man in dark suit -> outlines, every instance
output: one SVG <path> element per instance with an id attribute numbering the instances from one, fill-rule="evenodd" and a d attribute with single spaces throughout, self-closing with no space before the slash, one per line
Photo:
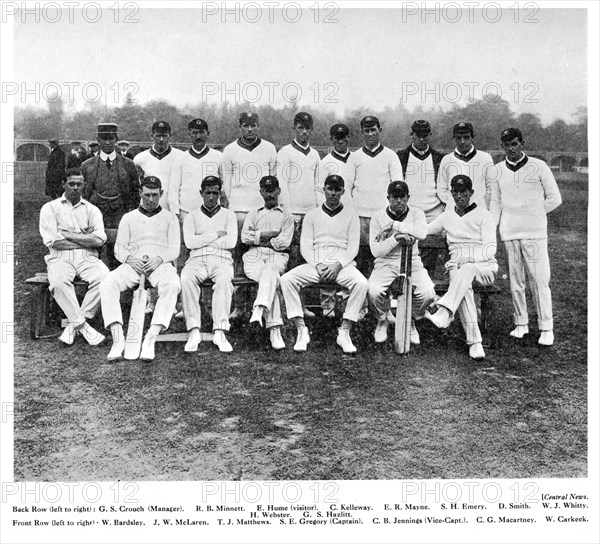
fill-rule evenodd
<path id="1" fill-rule="evenodd" d="M 57 198 L 62 195 L 63 191 L 62 183 L 66 181 L 65 169 L 66 159 L 64 151 L 59 147 L 57 139 L 49 139 L 49 143 L 51 150 L 46 171 L 46 183 L 45 194 L 49 196 L 53 199 Z"/>
<path id="2" fill-rule="evenodd" d="M 114 257 L 114 244 L 119 223 L 123 215 L 127 212 L 137 208 L 139 204 L 139 181 L 137 171 L 133 161 L 116 152 L 115 147 L 118 135 L 117 125 L 113 123 L 98 123 L 97 137 L 100 148 L 98 155 L 87 160 L 80 166 L 85 180 L 84 198 L 99 208 L 102 213 L 107 237 L 107 259 L 109 268 L 113 269 L 119 264 Z"/>

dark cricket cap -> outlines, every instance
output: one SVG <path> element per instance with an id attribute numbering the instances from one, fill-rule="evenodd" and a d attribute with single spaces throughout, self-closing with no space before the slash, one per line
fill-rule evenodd
<path id="1" fill-rule="evenodd" d="M 117 142 L 117 145 L 128 145 L 129 147 L 130 143 L 130 142 L 126 140 L 121 140 Z"/>
<path id="2" fill-rule="evenodd" d="M 97 135 L 100 136 L 115 135 L 118 133 L 118 129 L 117 124 L 113 123 L 108 123 L 102 122 L 97 124 Z"/>
<path id="3" fill-rule="evenodd" d="M 522 136 L 522 132 L 517 128 L 508 128 L 504 130 L 503 130 L 500 138 L 502 142 L 508 142 L 514 139 L 514 138 L 518 138 L 522 141 L 523 137 Z"/>
<path id="4" fill-rule="evenodd" d="M 458 122 L 460 123 L 456 123 L 453 127 L 453 136 L 459 133 L 470 133 L 471 136 L 474 136 L 474 131 L 473 126 L 471 123 L 467 122 Z"/>
<path id="5" fill-rule="evenodd" d="M 91 148 L 99 147 L 99 144 L 96 142 L 91 142 L 89 145 L 90 149 Z"/>
<path id="6" fill-rule="evenodd" d="M 387 192 L 389 196 L 404 197 L 409 195 L 409 188 L 406 182 L 402 181 L 392 181 L 388 186 Z"/>
<path id="7" fill-rule="evenodd" d="M 347 125 L 341 123 L 337 123 L 330 127 L 330 136 L 337 139 L 342 139 L 349 136 L 350 132 Z"/>
<path id="8" fill-rule="evenodd" d="M 144 186 L 150 184 L 154 184 L 158 185 L 158 188 L 162 189 L 162 183 L 160 179 L 156 176 L 147 176 L 143 178 L 141 185 Z"/>
<path id="9" fill-rule="evenodd" d="M 239 116 L 239 121 L 240 125 L 244 124 L 245 123 L 258 123 L 259 119 L 259 115 L 255 112 L 249 111 L 247 112 L 242 112 Z"/>
<path id="10" fill-rule="evenodd" d="M 210 186 L 217 185 L 222 188 L 222 180 L 217 176 L 209 175 L 204 178 L 201 183 L 201 190 L 203 190 L 206 186 Z"/>
<path id="11" fill-rule="evenodd" d="M 345 184 L 344 179 L 339 175 L 333 174 L 328 176 L 327 176 L 326 180 L 325 178 L 324 186 L 331 186 L 335 188 L 344 188 Z"/>
<path id="12" fill-rule="evenodd" d="M 468 190 L 472 190 L 472 181 L 470 177 L 462 174 L 454 176 L 451 180 L 450 184 L 453 191 L 460 192 Z"/>
<path id="13" fill-rule="evenodd" d="M 261 189 L 271 190 L 279 188 L 279 182 L 276 176 L 269 175 L 263 176 L 260 180 L 259 185 Z"/>
<path id="14" fill-rule="evenodd" d="M 313 119 L 312 115 L 306 112 L 299 112 L 294 116 L 293 125 L 299 124 L 304 127 L 309 128 L 313 128 Z"/>
<path id="15" fill-rule="evenodd" d="M 171 127 L 169 123 L 165 121 L 157 121 L 153 123 L 151 128 L 151 132 L 162 133 L 162 134 L 167 133 L 171 134 Z"/>
<path id="16" fill-rule="evenodd" d="M 418 135 L 425 135 L 431 133 L 431 127 L 430 123 L 426 120 L 421 119 L 414 121 L 411 127 L 412 132 Z"/>
<path id="17" fill-rule="evenodd" d="M 59 141 L 58 139 L 54 138 L 50 139 L 49 138 L 48 143 L 51 144 L 58 145 Z"/>
<path id="18" fill-rule="evenodd" d="M 188 123 L 188 129 L 191 130 L 193 129 L 204 130 L 208 131 L 208 126 L 207 122 L 203 119 L 199 118 L 194 119 Z"/>
<path id="19" fill-rule="evenodd" d="M 360 123 L 360 127 L 361 129 L 366 128 L 368 128 L 376 126 L 379 128 L 381 127 L 380 123 L 377 117 L 373 116 L 366 116 L 361 119 Z"/>

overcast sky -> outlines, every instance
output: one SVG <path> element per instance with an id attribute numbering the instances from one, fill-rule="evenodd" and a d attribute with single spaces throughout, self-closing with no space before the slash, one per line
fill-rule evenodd
<path id="1" fill-rule="evenodd" d="M 122 101 L 127 91 L 134 91 L 134 98 L 143 103 L 153 99 L 165 99 L 178 106 L 206 101 L 260 100 L 255 104 L 281 106 L 299 93 L 299 105 L 333 109 L 341 115 L 345 109 L 363 106 L 377 110 L 403 102 L 410 111 L 420 103 L 426 108 L 465 105 L 469 100 L 482 98 L 484 89 L 509 101 L 514 111 L 538 113 L 545 125 L 558 117 L 570 122 L 575 109 L 586 104 L 587 23 L 584 9 L 511 10 L 508 2 L 502 10 L 434 9 L 430 12 L 416 9 L 422 3 L 411 3 L 408 12 L 397 9 L 323 9 L 327 2 L 320 2 L 321 10 L 309 9 L 315 2 L 304 4 L 301 12 L 288 5 L 287 11 L 252 8 L 228 14 L 218 8 L 220 3 L 208 3 L 209 9 L 143 9 L 117 12 L 106 8 L 101 14 L 91 9 L 85 15 L 78 11 L 71 13 L 48 9 L 37 24 L 32 19 L 15 25 L 15 79 L 31 88 L 39 82 L 41 99 L 57 87 L 68 102 L 70 85 L 75 109 L 98 98 L 111 107 Z M 26 103 L 34 105 L 36 95 L 29 95 Z"/>

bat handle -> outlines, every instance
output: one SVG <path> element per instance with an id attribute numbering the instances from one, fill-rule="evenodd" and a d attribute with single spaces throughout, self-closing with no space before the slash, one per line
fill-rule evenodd
<path id="1" fill-rule="evenodd" d="M 142 291 L 145 287 L 145 283 L 146 275 L 142 273 L 140 276 L 140 280 L 138 289 Z M 141 259 L 144 263 L 148 261 L 149 260 L 149 256 L 147 255 L 143 255 Z"/>

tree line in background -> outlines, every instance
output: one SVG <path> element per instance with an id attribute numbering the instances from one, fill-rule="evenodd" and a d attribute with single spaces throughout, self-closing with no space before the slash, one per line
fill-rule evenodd
<path id="1" fill-rule="evenodd" d="M 314 117 L 314 127 L 310 143 L 318 148 L 330 146 L 329 129 L 333 123 L 345 122 L 351 130 L 350 147 L 362 146 L 359 130 L 359 120 L 366 115 L 376 115 L 383 126 L 382 142 L 394 149 L 407 146 L 410 141 L 410 126 L 415 119 L 427 119 L 434 129 L 430 142 L 436 149 L 453 149 L 452 126 L 458 121 L 469 121 L 475 126 L 476 146 L 481 149 L 500 149 L 499 134 L 505 127 L 514 126 L 521 129 L 528 149 L 538 151 L 562 151 L 587 152 L 587 107 L 580 107 L 573 114 L 571 124 L 559 119 L 544 127 L 538 115 L 528 113 L 516 114 L 511 110 L 509 101 L 490 95 L 463 106 L 456 105 L 447 112 L 438 107 L 426 110 L 421 105 L 409 112 L 403 104 L 377 111 L 363 107 L 349 110 L 341 117 L 333 112 L 295 103 L 278 110 L 270 105 L 234 104 L 228 103 L 191 105 L 179 108 L 164 100 L 151 101 L 143 105 L 137 104 L 128 95 L 122 107 L 109 107 L 96 103 L 88 103 L 84 110 L 66 113 L 62 99 L 47 101 L 48 109 L 25 107 L 15 108 L 15 138 L 44 140 L 53 137 L 69 141 L 94 140 L 98 121 L 115 122 L 119 125 L 119 138 L 134 141 L 150 141 L 150 125 L 157 120 L 166 120 L 172 125 L 172 142 L 189 142 L 187 124 L 192 118 L 201 117 L 209 123 L 210 131 L 209 145 L 226 144 L 239 137 L 238 114 L 245 110 L 257 110 L 260 117 L 260 136 L 280 147 L 292 140 L 292 118 L 297 111 L 309 111 Z"/>

